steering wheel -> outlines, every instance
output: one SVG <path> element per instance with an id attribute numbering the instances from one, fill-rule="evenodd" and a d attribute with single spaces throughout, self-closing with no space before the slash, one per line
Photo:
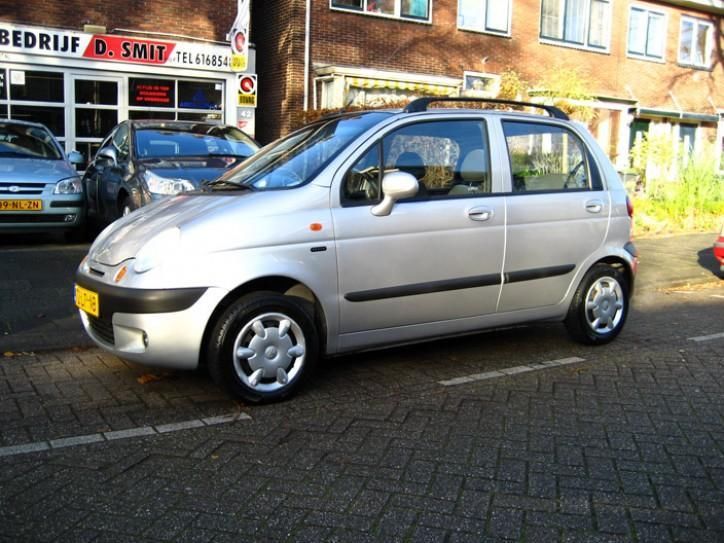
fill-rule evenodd
<path id="1" fill-rule="evenodd" d="M 578 174 L 580 169 L 585 165 L 585 160 L 580 160 L 570 171 L 567 176 L 563 188 L 569 188 L 569 186 L 573 186 L 579 188 L 578 185 L 579 184 L 575 179 Z"/>

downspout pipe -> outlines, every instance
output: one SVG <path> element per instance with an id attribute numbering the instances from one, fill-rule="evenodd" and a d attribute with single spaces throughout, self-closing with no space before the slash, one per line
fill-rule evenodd
<path id="1" fill-rule="evenodd" d="M 311 18 L 311 0 L 306 0 L 305 13 L 305 40 L 304 63 L 304 73 L 303 82 L 304 86 L 303 101 L 303 110 L 307 112 L 309 103 L 309 86 L 310 64 Z"/>

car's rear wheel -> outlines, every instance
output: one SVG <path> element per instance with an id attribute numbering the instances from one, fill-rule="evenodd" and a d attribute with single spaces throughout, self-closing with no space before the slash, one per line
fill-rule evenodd
<path id="1" fill-rule="evenodd" d="M 575 340 L 587 344 L 602 344 L 613 340 L 620 332 L 624 325 L 629 309 L 629 288 L 625 276 L 619 269 L 607 264 L 600 263 L 595 265 L 589 270 L 580 284 L 572 300 L 565 323 L 569 333 Z"/>
<path id="2" fill-rule="evenodd" d="M 318 354 L 318 335 L 308 302 L 299 298 L 281 295 L 274 292 L 259 292 L 242 297 L 223 312 L 211 332 L 207 355 L 209 371 L 214 381 L 245 401 L 252 403 L 270 402 L 286 398 L 295 393 L 314 367 Z"/>

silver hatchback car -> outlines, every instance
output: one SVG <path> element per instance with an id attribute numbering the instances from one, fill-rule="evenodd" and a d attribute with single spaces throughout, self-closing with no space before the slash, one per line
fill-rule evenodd
<path id="1" fill-rule="evenodd" d="M 148 365 L 185 369 L 206 365 L 214 380 L 248 402 L 281 400 L 296 391 L 320 357 L 471 332 L 516 323 L 546 320 L 563 321 L 574 339 L 590 344 L 604 344 L 618 335 L 626 321 L 637 265 L 636 251 L 630 239 L 632 209 L 616 171 L 590 134 L 554 107 L 546 106 L 548 117 L 513 111 L 428 108 L 435 98 L 413 100 L 403 111 L 371 111 L 336 115 L 321 119 L 269 145 L 228 173 L 196 191 L 148 206 L 113 223 L 99 235 L 76 273 L 75 299 L 88 334 L 101 347 L 125 359 Z"/>

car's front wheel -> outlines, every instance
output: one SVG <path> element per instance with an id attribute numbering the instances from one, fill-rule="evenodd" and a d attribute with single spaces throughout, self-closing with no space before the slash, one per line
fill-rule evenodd
<path id="1" fill-rule="evenodd" d="M 600 263 L 593 266 L 584 277 L 573 298 L 565 322 L 569 334 L 577 341 L 588 344 L 602 344 L 613 340 L 620 332 L 624 325 L 629 309 L 629 288 L 625 277 L 621 270 L 607 264 Z"/>
<path id="2" fill-rule="evenodd" d="M 226 388 L 233 394 L 251 403 L 257 403 L 281 400 L 295 393 L 305 378 L 312 370 L 318 355 L 318 333 L 307 302 L 301 299 L 272 292 L 259 292 L 242 297 L 223 312 L 217 321 L 211 333 L 207 354 L 209 372 L 216 383 Z"/>

